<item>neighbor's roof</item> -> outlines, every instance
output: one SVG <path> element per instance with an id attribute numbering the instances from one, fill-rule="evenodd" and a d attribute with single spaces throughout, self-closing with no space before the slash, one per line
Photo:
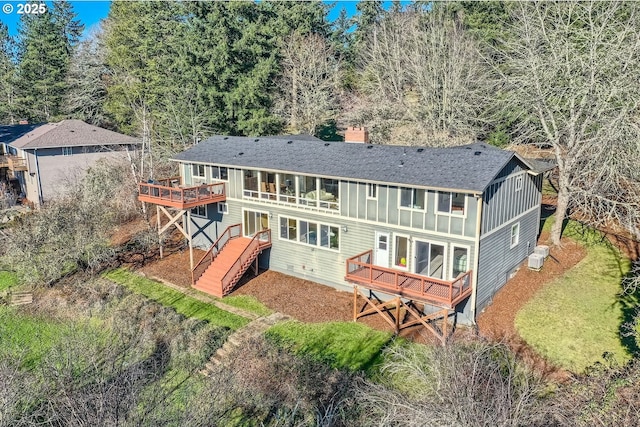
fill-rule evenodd
<path id="1" fill-rule="evenodd" d="M 513 152 L 478 143 L 452 148 L 434 148 L 411 146 L 373 145 L 357 143 L 327 142 L 312 140 L 303 141 L 285 137 L 269 137 L 263 138 L 214 136 L 173 157 L 173 160 L 261 169 L 265 169 L 369 181 L 421 186 L 481 193 L 509 161 L 516 156 L 528 168 L 527 164 Z"/>
<path id="2" fill-rule="evenodd" d="M 0 126 L 0 143 L 5 143 L 17 148 L 26 149 L 84 146 L 109 145 L 140 144 L 140 139 L 88 124 L 80 120 L 64 120 L 58 123 L 19 125 L 8 125 Z"/>

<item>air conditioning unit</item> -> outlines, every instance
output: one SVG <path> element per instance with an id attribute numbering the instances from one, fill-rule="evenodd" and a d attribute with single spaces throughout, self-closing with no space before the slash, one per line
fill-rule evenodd
<path id="1" fill-rule="evenodd" d="M 539 245 L 534 248 L 534 253 L 537 254 L 541 255 L 546 259 L 549 255 L 549 247 L 545 245 Z"/>
<path id="2" fill-rule="evenodd" d="M 528 257 L 528 267 L 533 270 L 538 271 L 542 268 L 544 262 L 544 258 L 541 254 L 533 253 Z"/>

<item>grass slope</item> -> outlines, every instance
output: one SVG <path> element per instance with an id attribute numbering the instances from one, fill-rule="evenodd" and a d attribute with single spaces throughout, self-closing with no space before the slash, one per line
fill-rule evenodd
<path id="1" fill-rule="evenodd" d="M 263 304 L 254 297 L 249 295 L 237 295 L 235 296 L 231 296 L 225 297 L 221 300 L 223 303 L 233 307 L 239 308 L 244 310 L 255 314 L 259 316 L 266 316 L 272 314 L 273 310 L 270 309 Z"/>
<path id="2" fill-rule="evenodd" d="M 0 306 L 0 354 L 19 361 L 24 368 L 31 369 L 37 367 L 40 361 L 44 356 L 61 338 L 72 326 L 39 317 L 20 314 L 15 307 Z"/>
<path id="3" fill-rule="evenodd" d="M 374 330 L 367 326 L 352 322 L 336 322 L 309 324 L 292 321 L 272 326 L 267 332 L 267 337 L 282 345 L 291 347 L 295 352 L 308 355 L 318 360 L 326 362 L 335 368 L 346 368 L 352 370 L 369 370 L 379 358 L 381 351 L 391 339 L 392 334 Z"/>
<path id="4" fill-rule="evenodd" d="M 618 298 L 622 278 L 629 268 L 629 263 L 618 251 L 606 242 L 594 231 L 585 229 L 575 222 L 569 222 L 564 235 L 584 244 L 587 250 L 587 256 L 573 268 L 557 279 L 547 285 L 530 301 L 524 306 L 516 316 L 515 325 L 522 338 L 538 352 L 553 363 L 575 372 L 582 372 L 589 366 L 597 362 L 604 362 L 603 355 L 608 352 L 621 364 L 632 357 L 622 342 L 619 330 L 623 317 L 623 307 Z M 552 221 L 547 221 L 545 228 L 550 227 Z"/>
<path id="5" fill-rule="evenodd" d="M 18 279 L 16 274 L 12 272 L 0 270 L 0 291 L 3 291 L 18 284 Z"/>
<path id="6" fill-rule="evenodd" d="M 116 269 L 104 274 L 105 278 L 126 287 L 132 291 L 143 295 L 165 306 L 171 307 L 181 314 L 187 317 L 191 317 L 207 321 L 214 325 L 227 327 L 231 329 L 238 329 L 248 323 L 248 319 L 228 312 L 218 308 L 214 305 L 205 303 L 182 293 L 167 287 L 158 282 L 144 278 L 125 269 Z"/>

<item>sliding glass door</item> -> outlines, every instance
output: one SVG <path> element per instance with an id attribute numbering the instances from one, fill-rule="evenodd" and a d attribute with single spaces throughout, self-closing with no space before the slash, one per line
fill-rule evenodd
<path id="1" fill-rule="evenodd" d="M 415 240 L 414 252 L 415 256 L 414 271 L 415 273 L 439 279 L 444 279 L 445 246 L 443 245 L 432 243 L 427 241 Z"/>

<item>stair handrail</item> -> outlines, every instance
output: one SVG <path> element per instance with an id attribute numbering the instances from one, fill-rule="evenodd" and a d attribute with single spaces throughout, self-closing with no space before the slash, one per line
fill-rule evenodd
<path id="1" fill-rule="evenodd" d="M 222 296 L 226 295 L 229 290 L 235 285 L 229 277 L 233 278 L 240 270 L 242 266 L 249 258 L 253 256 L 254 252 L 260 252 L 263 248 L 271 245 L 271 229 L 263 229 L 265 230 L 258 231 L 252 238 L 251 242 L 247 245 L 243 251 L 221 280 L 222 288 Z"/>
<path id="2" fill-rule="evenodd" d="M 192 285 L 194 285 L 203 274 L 226 244 L 232 239 L 241 236 L 242 224 L 233 224 L 235 225 L 228 226 L 222 234 L 218 238 L 209 249 L 197 263 L 191 271 L 192 275 Z"/>

